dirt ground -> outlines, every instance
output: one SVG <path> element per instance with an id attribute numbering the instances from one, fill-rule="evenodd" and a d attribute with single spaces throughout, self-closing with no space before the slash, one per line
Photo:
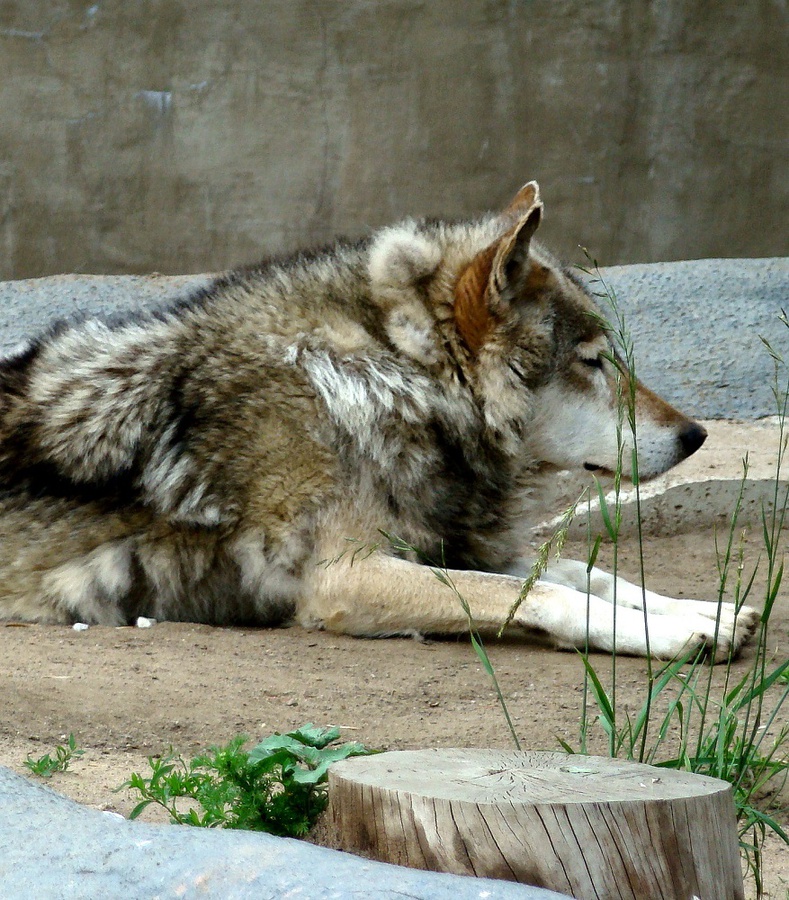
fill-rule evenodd
<path id="1" fill-rule="evenodd" d="M 53 788 L 87 805 L 128 814 L 134 804 L 132 796 L 113 791 L 133 771 L 147 771 L 146 757 L 172 746 L 186 755 L 244 732 L 256 740 L 274 731 L 287 731 L 306 722 L 341 725 L 344 736 L 376 748 L 399 749 L 430 747 L 511 747 L 510 739 L 489 681 L 467 640 L 418 641 L 407 639 L 363 640 L 294 628 L 272 630 L 228 629 L 165 622 L 149 629 L 93 627 L 80 633 L 64 627 L 0 625 L 0 653 L 5 661 L 0 676 L 0 763 L 23 773 L 26 755 L 41 756 L 73 732 L 85 755 L 49 782 Z M 582 664 L 575 655 L 516 640 L 488 641 L 489 651 L 523 748 L 557 750 L 559 738 L 576 744 L 582 696 Z M 715 596 L 717 583 L 713 532 L 650 539 L 645 550 L 648 586 L 668 594 L 709 598 Z M 617 664 L 618 703 L 623 708 L 640 708 L 644 695 L 646 662 L 622 657 Z M 789 897 L 789 848 L 771 840 L 764 861 L 771 898 Z M 789 655 L 789 598 L 784 594 L 774 613 L 770 648 L 781 661 Z M 620 573 L 632 577 L 638 569 L 635 544 L 620 546 Z M 778 820 L 789 826 L 789 792 L 785 789 L 776 799 Z M 611 662 L 605 655 L 593 657 L 602 677 L 610 679 Z M 735 666 L 736 673 L 745 670 L 754 653 L 749 647 Z M 567 556 L 585 557 L 585 546 L 566 549 Z"/>

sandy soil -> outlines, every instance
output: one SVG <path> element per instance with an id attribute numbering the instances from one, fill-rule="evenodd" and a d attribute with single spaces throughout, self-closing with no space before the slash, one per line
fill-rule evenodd
<path id="1" fill-rule="evenodd" d="M 61 627 L 0 625 L 0 763 L 25 773 L 24 759 L 49 753 L 72 732 L 85 755 L 49 782 L 53 788 L 89 806 L 128 814 L 136 802 L 131 795 L 114 790 L 134 771 L 147 772 L 147 757 L 173 748 L 187 755 L 245 732 L 253 740 L 309 722 L 342 725 L 343 736 L 383 750 L 434 747 L 511 747 L 511 740 L 491 685 L 468 641 L 362 640 L 293 628 L 272 630 L 222 629 L 186 624 L 161 623 L 150 629 L 93 627 L 83 633 Z M 488 641 L 489 652 L 524 749 L 557 750 L 560 738 L 576 746 L 582 702 L 583 667 L 578 656 L 519 640 Z M 777 423 L 764 420 L 756 423 L 709 422 L 710 437 L 702 450 L 670 472 L 662 486 L 653 481 L 658 494 L 676 484 L 702 484 L 694 498 L 672 501 L 668 514 L 651 517 L 659 532 L 669 521 L 710 521 L 724 496 L 723 479 L 741 477 L 741 457 L 748 452 L 753 483 L 774 478 Z M 715 598 L 718 590 L 714 532 L 698 527 L 690 533 L 648 538 L 644 549 L 647 587 L 677 597 Z M 646 661 L 621 657 L 616 664 L 617 705 L 623 710 L 640 708 L 645 697 Z M 767 888 L 772 899 L 789 900 L 789 848 L 772 839 L 763 854 Z M 789 656 L 789 597 L 784 587 L 774 611 L 768 648 L 781 662 Z M 639 569 L 637 544 L 629 538 L 619 546 L 619 573 L 634 579 Z M 789 787 L 769 799 L 782 826 L 789 827 Z M 757 533 L 745 544 L 746 580 L 760 552 Z M 592 658 L 606 685 L 612 684 L 612 661 L 603 654 Z M 748 669 L 755 651 L 749 646 L 734 667 L 734 677 Z M 757 572 L 752 596 L 757 607 L 763 597 L 763 572 Z M 564 555 L 586 558 L 586 544 L 568 545 Z M 597 563 L 611 567 L 611 548 L 604 547 Z M 720 683 L 725 671 L 717 666 L 714 678 Z M 161 819 L 150 809 L 144 815 L 150 820 Z M 600 736 L 595 749 L 605 749 Z M 787 709 L 779 725 L 789 721 Z"/>
<path id="2" fill-rule="evenodd" d="M 451 746 L 510 747 L 510 739 L 489 682 L 467 641 L 362 640 L 293 628 L 273 630 L 221 629 L 185 624 L 161 623 L 150 629 L 93 627 L 81 633 L 63 627 L 0 626 L 0 652 L 5 661 L 0 674 L 0 762 L 20 772 L 28 753 L 37 758 L 73 732 L 86 755 L 49 783 L 57 790 L 87 805 L 129 814 L 134 798 L 112 791 L 133 771 L 146 769 L 146 755 L 162 753 L 170 744 L 186 755 L 244 732 L 254 739 L 308 722 L 342 725 L 345 739 L 361 740 L 371 747 L 396 749 Z M 576 743 L 581 705 L 582 665 L 576 656 L 533 644 L 509 640 L 489 642 L 490 653 L 524 749 L 558 749 L 558 738 Z M 713 532 L 651 539 L 645 548 L 648 586 L 676 596 L 713 597 L 717 586 Z M 618 702 L 622 708 L 639 708 L 644 696 L 645 661 L 622 658 L 617 663 Z M 771 898 L 788 897 L 789 849 L 772 840 L 764 856 Z M 781 660 L 789 655 L 789 603 L 784 596 L 775 612 L 770 647 Z M 639 568 L 634 544 L 620 546 L 620 572 L 633 577 Z M 774 798 L 782 825 L 789 826 L 789 791 Z M 602 654 L 593 658 L 604 678 L 610 678 L 611 661 Z M 734 668 L 744 672 L 754 653 L 750 647 Z M 585 547 L 569 547 L 565 555 L 585 556 Z"/>

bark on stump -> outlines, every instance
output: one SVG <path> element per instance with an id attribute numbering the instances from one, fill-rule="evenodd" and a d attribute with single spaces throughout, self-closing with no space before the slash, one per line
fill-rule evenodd
<path id="1" fill-rule="evenodd" d="M 505 879 L 545 887 L 585 900 L 741 900 L 744 896 L 731 786 L 717 779 L 617 760 L 552 753 L 453 749 L 390 752 L 368 757 L 356 757 L 334 764 L 329 771 L 329 825 L 335 847 L 380 860 L 422 869 Z"/>

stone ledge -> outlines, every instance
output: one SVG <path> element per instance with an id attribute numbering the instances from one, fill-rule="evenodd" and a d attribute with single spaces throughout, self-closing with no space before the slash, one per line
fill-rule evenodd
<path id="1" fill-rule="evenodd" d="M 709 436 L 703 447 L 691 457 L 665 474 L 642 485 L 640 491 L 641 527 L 645 536 L 685 533 L 715 526 L 726 530 L 741 493 L 739 524 L 752 526 L 760 523 L 763 508 L 768 514 L 773 508 L 778 486 L 779 509 L 789 492 L 789 457 L 778 470 L 781 429 L 776 417 L 753 422 L 731 421 L 704 421 Z M 636 492 L 624 483 L 621 493 L 622 511 L 621 537 L 633 536 L 637 529 Z M 587 517 L 585 508 L 580 508 L 567 533 L 571 539 L 584 539 L 587 534 Z M 596 492 L 592 487 L 591 515 L 593 532 L 605 533 Z M 533 532 L 534 539 L 544 539 L 560 525 L 560 514 L 539 526 Z M 561 491 L 562 502 L 567 506 L 577 498 L 580 489 L 573 480 L 573 486 Z M 615 499 L 613 493 L 607 493 L 607 503 L 612 508 Z M 744 464 L 746 457 L 748 461 L 747 473 Z M 785 441 L 789 434 L 788 430 L 783 436 Z"/>
<path id="2" fill-rule="evenodd" d="M 789 301 L 789 258 L 763 259 L 712 259 L 607 267 L 600 271 L 615 294 L 635 346 L 638 377 L 688 414 L 703 418 L 756 419 L 776 413 L 772 391 L 774 370 L 772 362 L 759 337 L 767 338 L 779 352 L 789 347 L 789 330 L 777 320 L 781 310 Z M 15 282 L 0 282 L 0 353 L 6 352 L 24 337 L 34 335 L 56 319 L 74 315 L 108 314 L 152 308 L 208 284 L 211 274 L 175 276 L 101 276 L 72 274 Z"/>
<path id="3" fill-rule="evenodd" d="M 404 897 L 427 900 L 549 900 L 563 896 L 551 891 L 505 882 L 428 872 L 384 864 L 303 842 L 254 832 L 218 830 L 129 822 L 118 816 L 88 809 L 31 780 L 0 767 L 0 894 L 4 898 L 57 898 L 61 900 L 84 900 L 88 898 L 127 898 L 131 900 L 178 897 L 211 900 L 259 900 L 301 896 L 310 900 L 339 900 L 350 897 L 360 900 L 393 900 Z"/>

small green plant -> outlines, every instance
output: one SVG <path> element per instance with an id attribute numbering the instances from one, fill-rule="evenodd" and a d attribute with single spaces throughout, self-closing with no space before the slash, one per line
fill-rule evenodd
<path id="1" fill-rule="evenodd" d="M 66 745 L 56 745 L 54 757 L 46 754 L 35 760 L 29 755 L 24 762 L 25 766 L 34 774 L 47 779 L 57 772 L 65 772 L 73 761 L 83 755 L 85 751 L 77 748 L 74 734 L 70 732 Z"/>
<path id="2" fill-rule="evenodd" d="M 188 761 L 172 750 L 160 757 L 149 757 L 150 776 L 134 773 L 117 790 L 132 789 L 142 798 L 129 815 L 134 820 L 152 803 L 165 809 L 174 823 L 203 827 L 217 827 L 263 831 L 280 836 L 304 837 L 327 805 L 326 785 L 328 766 L 339 760 L 372 752 L 359 743 L 350 742 L 330 747 L 339 737 L 339 728 L 321 728 L 308 724 L 288 734 L 274 733 L 248 752 L 243 749 L 248 739 L 243 735 L 232 739 L 225 747 L 215 747 Z"/>

